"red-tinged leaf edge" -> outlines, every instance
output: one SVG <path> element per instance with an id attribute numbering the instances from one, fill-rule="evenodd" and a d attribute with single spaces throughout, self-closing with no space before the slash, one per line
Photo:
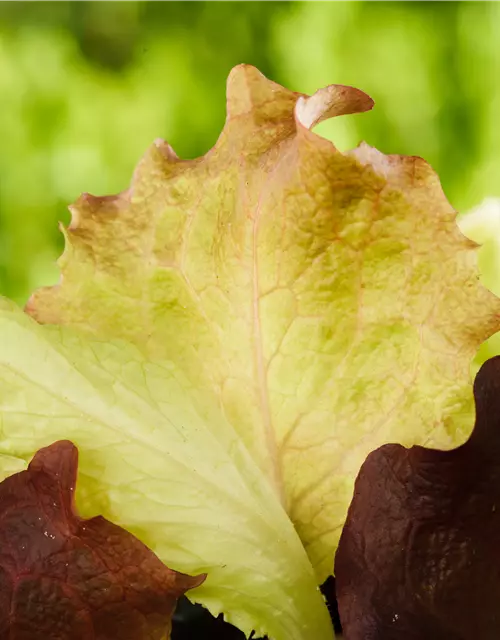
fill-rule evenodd
<path id="1" fill-rule="evenodd" d="M 475 380 L 476 425 L 470 439 L 457 449 L 449 451 L 432 450 L 418 446 L 408 449 L 394 444 L 383 446 L 370 454 L 361 468 L 335 560 L 336 589 L 345 640 L 499 640 L 500 630 L 500 356 L 485 362 Z"/>
<path id="2" fill-rule="evenodd" d="M 26 470 L 9 477 L 0 484 L 0 640 L 163 640 L 170 637 L 171 620 L 178 598 L 188 590 L 200 585 L 205 579 L 205 574 L 192 577 L 169 569 L 150 550 L 131 534 L 101 517 L 84 520 L 75 513 L 74 496 L 78 462 L 78 450 L 70 441 L 60 441 L 38 451 Z"/>

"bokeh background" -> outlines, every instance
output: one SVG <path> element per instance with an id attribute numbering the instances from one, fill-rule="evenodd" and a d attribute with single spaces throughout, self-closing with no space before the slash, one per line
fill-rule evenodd
<path id="1" fill-rule="evenodd" d="M 488 196 L 500 196 L 500 3 L 464 2 L 129 2 L 0 2 L 0 293 L 23 303 L 35 287 L 57 281 L 55 261 L 63 247 L 57 223 L 70 220 L 66 208 L 82 191 L 100 195 L 126 189 L 134 166 L 150 143 L 159 136 L 168 140 L 181 157 L 191 158 L 204 153 L 214 144 L 225 118 L 225 80 L 232 66 L 242 62 L 254 64 L 269 77 L 297 91 L 310 92 L 329 83 L 351 84 L 365 90 L 376 100 L 376 108 L 369 114 L 345 117 L 321 125 L 318 130 L 345 150 L 363 139 L 387 153 L 417 154 L 428 160 L 438 172 L 451 203 L 462 212 L 474 206 Z"/>

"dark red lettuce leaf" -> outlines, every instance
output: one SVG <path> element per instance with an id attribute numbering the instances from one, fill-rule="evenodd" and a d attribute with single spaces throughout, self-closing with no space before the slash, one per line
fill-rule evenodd
<path id="1" fill-rule="evenodd" d="M 383 446 L 369 455 L 358 476 L 352 501 L 335 560 L 336 589 L 345 640 L 498 640 L 500 636 L 500 357 L 495 357 L 484 364 L 475 381 L 476 423 L 472 436 L 465 445 L 447 452 L 417 447 L 406 449 L 398 445 Z"/>
<path id="2" fill-rule="evenodd" d="M 27 470 L 12 476 L 0 483 L 0 640 L 162 640 L 169 636 L 172 616 L 177 600 L 186 590 L 199 585 L 205 579 L 204 575 L 193 577 L 178 573 L 168 568 L 145 546 L 131 534 L 101 517 L 84 520 L 75 515 L 73 495 L 76 481 L 78 454 L 75 445 L 62 440 L 37 452 Z"/>

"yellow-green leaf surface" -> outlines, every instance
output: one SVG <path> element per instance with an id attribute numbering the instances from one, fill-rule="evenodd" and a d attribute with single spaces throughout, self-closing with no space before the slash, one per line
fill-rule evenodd
<path id="1" fill-rule="evenodd" d="M 479 344 L 498 327 L 499 301 L 478 283 L 475 246 L 458 231 L 452 210 L 432 169 L 420 158 L 384 155 L 364 144 L 345 155 L 309 129 L 326 117 L 370 109 L 372 100 L 356 89 L 332 86 L 308 98 L 271 83 L 252 67 L 240 66 L 228 78 L 228 119 L 216 146 L 200 159 L 181 161 L 164 141 L 155 143 L 138 166 L 129 190 L 115 197 L 83 196 L 75 203 L 61 263 L 62 279 L 57 287 L 38 291 L 29 302 L 28 312 L 41 323 L 66 325 L 88 331 L 102 340 L 120 338 L 132 342 L 149 362 L 166 362 L 181 387 L 188 390 L 194 411 L 217 406 L 268 480 L 272 493 L 281 501 L 303 543 L 320 582 L 332 571 L 334 553 L 352 493 L 354 479 L 368 452 L 388 441 L 449 448 L 464 440 L 472 428 L 472 396 L 469 366 Z M 165 390 L 166 402 L 177 403 Z M 117 512 L 126 507 L 115 500 Z"/>

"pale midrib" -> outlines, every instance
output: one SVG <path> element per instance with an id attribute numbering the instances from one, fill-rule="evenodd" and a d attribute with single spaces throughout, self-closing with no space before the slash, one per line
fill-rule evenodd
<path id="1" fill-rule="evenodd" d="M 260 312 L 258 249 L 258 232 L 261 208 L 261 201 L 270 179 L 282 162 L 282 158 L 277 163 L 263 187 L 256 209 L 252 227 L 252 296 L 253 336 L 255 360 L 255 366 L 264 434 L 271 465 L 271 480 L 282 505 L 286 506 L 286 498 L 284 490 L 281 466 L 279 452 L 274 431 L 267 379 L 267 369 L 263 351 L 262 330 Z"/>
<path id="2" fill-rule="evenodd" d="M 285 499 L 281 471 L 278 458 L 278 450 L 273 427 L 268 388 L 267 383 L 267 377 L 263 351 L 262 336 L 259 302 L 259 282 L 258 275 L 257 242 L 258 219 L 256 218 L 253 224 L 253 301 L 253 334 L 254 342 L 255 364 L 264 432 L 267 447 L 271 460 L 271 467 L 272 481 L 282 504 L 285 504 Z"/>

